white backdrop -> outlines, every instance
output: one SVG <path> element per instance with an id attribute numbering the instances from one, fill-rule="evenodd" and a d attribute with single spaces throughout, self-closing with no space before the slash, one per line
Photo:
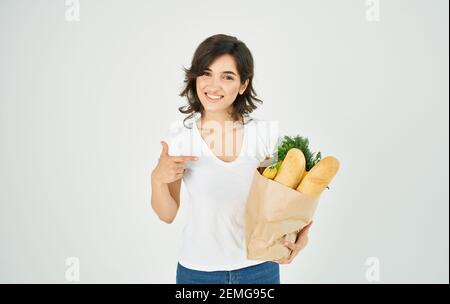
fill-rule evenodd
<path id="1" fill-rule="evenodd" d="M 51 0 L 34 1 L 0 0 L 0 282 L 174 283 L 179 241 L 189 206 L 183 185 L 182 205 L 176 220 L 170 225 L 160 222 L 150 206 L 150 175 L 161 150 L 160 140 L 172 122 L 185 118 L 177 109 L 186 102 L 178 96 L 183 84 L 182 66 L 188 67 L 196 46 L 208 36 L 219 33 L 233 35 L 245 42 L 255 56 L 255 91 L 264 102 L 252 115 L 259 118 L 279 121 L 281 133 L 308 136 L 313 150 L 337 157 L 341 162 L 340 171 L 321 199 L 310 234 L 310 243 L 290 265 L 281 265 L 281 283 L 350 283 L 449 282 L 448 127 L 448 1 L 376 0 L 242 1 L 208 1 L 80 0 L 77 12 L 77 1 Z"/>

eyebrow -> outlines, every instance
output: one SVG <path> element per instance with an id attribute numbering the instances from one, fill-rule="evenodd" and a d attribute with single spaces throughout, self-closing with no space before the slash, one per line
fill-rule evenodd
<path id="1" fill-rule="evenodd" d="M 237 76 L 234 72 L 230 71 L 223 71 L 222 73 L 229 74 L 233 74 L 231 75 Z M 207 68 L 204 70 L 213 71 L 211 69 Z"/>

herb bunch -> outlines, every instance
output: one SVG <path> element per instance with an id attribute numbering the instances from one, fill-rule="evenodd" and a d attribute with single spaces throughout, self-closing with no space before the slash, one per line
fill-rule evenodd
<path id="1" fill-rule="evenodd" d="M 309 146 L 309 142 L 308 138 L 297 135 L 293 137 L 288 136 L 284 136 L 282 142 L 278 146 L 276 151 L 273 156 L 274 158 L 278 156 L 277 161 L 274 166 L 278 171 L 282 163 L 280 162 L 284 160 L 288 151 L 293 148 L 297 148 L 301 150 L 305 157 L 306 163 L 305 167 L 307 172 L 317 163 L 321 160 L 321 152 L 314 153 L 310 150 Z"/>

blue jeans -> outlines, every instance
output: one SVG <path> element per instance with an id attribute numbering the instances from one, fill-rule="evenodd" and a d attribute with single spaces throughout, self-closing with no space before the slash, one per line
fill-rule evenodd
<path id="1" fill-rule="evenodd" d="M 176 280 L 176 284 L 280 284 L 280 267 L 278 263 L 272 261 L 268 261 L 255 265 L 230 271 L 202 271 L 190 269 L 183 266 L 179 263 L 177 265 Z"/>

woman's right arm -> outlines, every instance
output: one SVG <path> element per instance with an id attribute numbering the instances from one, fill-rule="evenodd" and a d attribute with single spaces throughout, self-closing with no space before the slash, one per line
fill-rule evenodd
<path id="1" fill-rule="evenodd" d="M 151 197 L 151 204 L 153 209 L 158 216 L 161 220 L 167 223 L 171 223 L 174 219 L 178 210 L 179 205 L 172 195 L 169 190 L 169 184 L 159 182 L 154 180 L 152 172 L 151 185 L 152 192 Z M 179 182 L 181 185 L 181 178 Z"/>
<path id="2" fill-rule="evenodd" d="M 179 204 L 179 193 L 181 185 L 181 179 L 183 175 L 186 161 L 197 160 L 197 157 L 193 156 L 170 156 L 168 153 L 168 146 L 163 140 L 161 143 L 163 147 L 158 163 L 151 175 L 151 187 L 152 191 L 151 198 L 151 204 L 153 209 L 161 220 L 167 223 L 171 223 L 174 219 L 178 210 Z"/>

